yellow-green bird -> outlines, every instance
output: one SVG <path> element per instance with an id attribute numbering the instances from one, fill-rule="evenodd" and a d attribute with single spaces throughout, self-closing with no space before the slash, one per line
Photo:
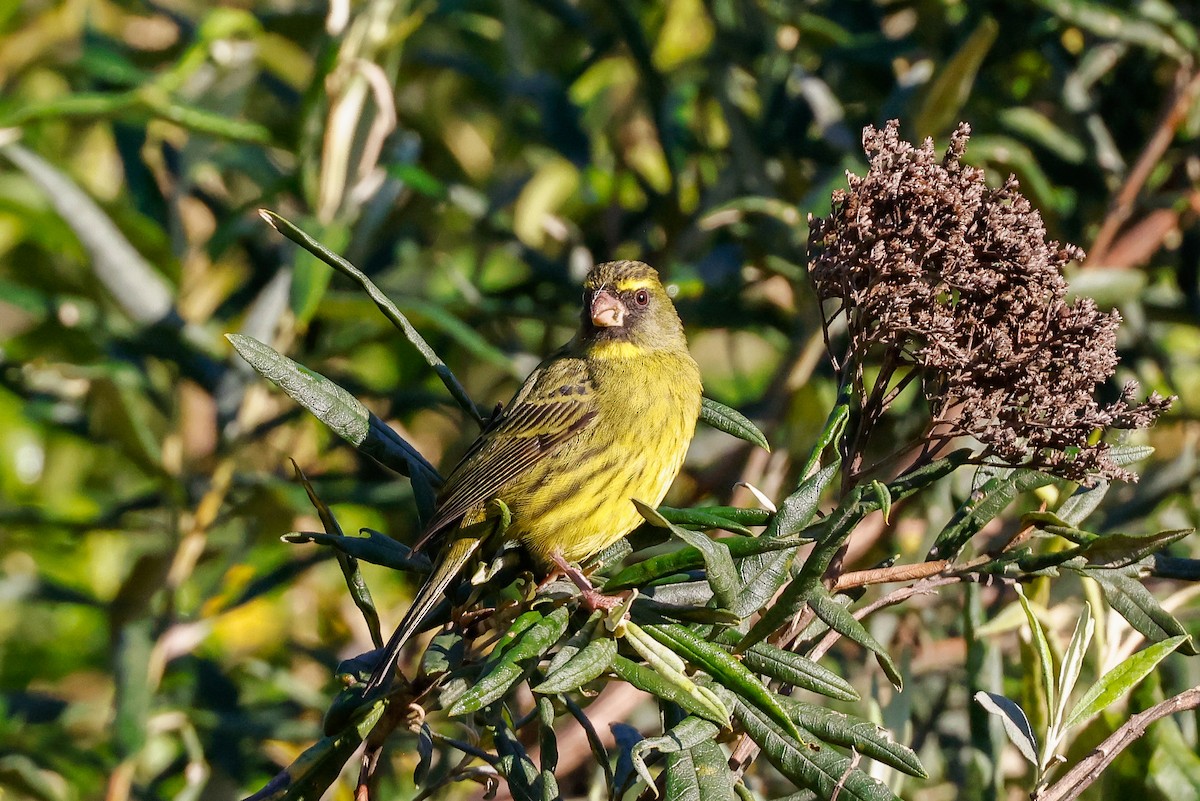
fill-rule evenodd
<path id="1" fill-rule="evenodd" d="M 642 520 L 631 499 L 657 506 L 680 470 L 702 406 L 699 368 L 689 353 L 681 321 L 655 270 L 640 261 L 618 261 L 596 265 L 585 279 L 580 328 L 574 338 L 533 370 L 508 405 L 492 420 L 450 474 L 440 492 L 435 512 L 417 547 L 434 540 L 443 540 L 433 571 L 396 630 L 364 691 L 367 695 L 390 683 L 400 650 L 480 546 L 479 527 L 464 529 L 485 519 L 489 504 L 499 499 L 512 513 L 505 537 L 520 541 L 540 570 L 575 573 L 568 564 L 592 556 L 633 530 Z"/>

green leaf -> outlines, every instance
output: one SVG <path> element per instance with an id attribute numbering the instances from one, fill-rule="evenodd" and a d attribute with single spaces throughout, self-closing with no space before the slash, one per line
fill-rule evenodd
<path id="1" fill-rule="evenodd" d="M 913 122 L 914 128 L 922 138 L 939 134 L 962 117 L 962 109 L 970 95 L 979 69 L 998 35 L 1000 25 L 991 17 L 984 17 L 951 58 L 941 66 L 926 93 Z"/>
<path id="2" fill-rule="evenodd" d="M 543 775 L 543 786 L 547 788 L 556 785 L 556 780 L 552 777 L 558 762 L 558 745 L 554 729 L 555 719 L 554 705 L 551 699 L 544 697 L 536 698 L 536 705 L 539 728 L 540 762 Z"/>
<path id="3" fill-rule="evenodd" d="M 618 654 L 614 659 L 612 667 L 617 676 L 637 688 L 661 699 L 676 704 L 688 712 L 710 721 L 725 729 L 730 728 L 728 711 L 720 708 L 709 699 L 695 694 L 689 689 L 665 677 L 654 669 L 636 663 Z"/>
<path id="4" fill-rule="evenodd" d="M 488 721 L 493 733 L 493 740 L 499 759 L 496 767 L 506 779 L 510 793 L 516 801 L 545 801 L 547 791 L 553 790 L 552 798 L 557 795 L 557 784 L 552 774 L 548 778 L 554 787 L 547 787 L 547 777 L 537 769 L 525 748 L 514 735 L 501 715 L 495 713 Z"/>
<path id="5" fill-rule="evenodd" d="M 597 630 L 605 616 L 604 612 L 600 610 L 594 610 L 582 626 L 563 642 L 547 667 L 546 672 L 547 676 L 557 671 L 569 661 L 596 637 Z"/>
<path id="6" fill-rule="evenodd" d="M 688 716 L 660 737 L 642 739 L 634 744 L 630 751 L 630 759 L 634 769 L 650 788 L 655 788 L 655 782 L 647 767 L 645 757 L 647 753 L 675 754 L 686 751 L 707 740 L 715 741 L 720 732 L 720 728 L 708 721 L 695 716 Z M 674 798 L 668 789 L 667 798 Z"/>
<path id="7" fill-rule="evenodd" d="M 336 557 L 353 600 L 365 620 L 372 640 L 376 648 L 383 647 L 383 641 L 378 614 L 371 595 L 356 559 L 342 550 L 335 550 Z M 328 535 L 339 540 L 347 540 L 331 511 L 318 496 L 297 463 L 293 460 L 293 466 L 297 480 L 301 482 L 310 502 L 316 510 Z"/>
<path id="8" fill-rule="evenodd" d="M 414 494 L 431 509 L 433 500 L 431 488 L 438 486 L 443 482 L 437 471 L 421 454 L 348 392 L 322 375 L 308 369 L 251 337 L 238 334 L 229 334 L 225 337 L 252 367 L 357 449 L 385 466 L 413 479 Z"/>
<path id="9" fill-rule="evenodd" d="M 481 676 L 471 687 L 446 710 L 446 714 L 452 717 L 472 713 L 502 698 L 513 685 L 529 672 L 540 657 L 558 642 L 565 631 L 569 620 L 569 610 L 562 605 L 543 617 L 540 612 L 530 612 L 525 615 L 536 614 L 538 618 L 536 622 L 512 636 L 505 639 L 497 647 L 498 655 L 490 659 Z M 512 628 L 517 632 L 517 624 Z"/>
<path id="10" fill-rule="evenodd" d="M 788 578 L 798 546 L 787 549 L 748 557 L 739 564 L 739 573 L 743 586 L 730 610 L 742 618 L 747 618 L 769 601 Z M 804 531 L 815 515 L 823 492 L 836 474 L 840 465 L 840 459 L 805 479 L 794 492 L 785 498 L 767 530 L 761 537 L 768 539 L 792 537 Z"/>
<path id="11" fill-rule="evenodd" d="M 1131 567 L 1115 569 L 1101 568 L 1084 568 L 1081 572 L 1097 581 L 1107 602 L 1127 620 L 1132 627 L 1150 640 L 1156 642 L 1171 637 L 1188 635 L 1187 631 L 1177 619 L 1164 609 L 1144 585 L 1135 577 L 1137 568 Z M 1195 656 L 1197 651 L 1190 638 L 1178 649 L 1184 653 Z"/>
<path id="12" fill-rule="evenodd" d="M 850 701 L 861 700 L 858 692 L 842 677 L 825 667 L 799 654 L 765 643 L 757 643 L 742 653 L 744 664 L 753 671 L 785 683 L 839 700 Z M 723 638 L 732 645 L 737 642 L 738 636 L 736 632 L 731 631 L 723 634 Z"/>
<path id="13" fill-rule="evenodd" d="M 875 497 L 881 511 L 884 522 L 889 524 L 892 500 L 888 486 L 877 480 L 873 480 L 869 486 L 872 493 Z"/>
<path id="14" fill-rule="evenodd" d="M 718 518 L 724 521 L 744 528 L 748 526 L 763 526 L 770 522 L 772 513 L 764 509 L 727 506 L 709 506 L 687 509 L 661 506 L 657 509 L 662 515 L 672 522 L 682 525 L 688 525 L 688 515 L 695 513 L 701 513 L 707 518 Z"/>
<path id="15" fill-rule="evenodd" d="M 446 364 L 433 350 L 408 320 L 368 277 L 343 258 L 329 250 L 281 216 L 266 209 L 260 209 L 260 214 L 265 221 L 281 233 L 335 269 L 359 283 L 387 319 L 393 323 L 417 349 L 437 374 L 459 405 L 482 426 L 484 419 L 464 388 Z"/>
<path id="16" fill-rule="evenodd" d="M 927 779 L 927 774 L 916 754 L 909 748 L 896 742 L 891 732 L 869 721 L 857 718 L 812 704 L 785 697 L 786 705 L 795 722 L 803 729 L 810 732 L 822 741 L 853 749 L 861 754 L 909 775 Z"/>
<path id="17" fill-rule="evenodd" d="M 1119 568 L 1128 566 L 1162 550 L 1168 545 L 1192 534 L 1195 529 L 1188 528 L 1154 532 L 1143 534 L 1128 534 L 1117 532 L 1100 534 L 1080 549 L 1080 554 L 1086 557 L 1091 565 L 1106 568 Z"/>
<path id="18" fill-rule="evenodd" d="M 801 532 L 810 524 L 817 511 L 822 495 L 840 468 L 840 461 L 835 461 L 805 479 L 798 485 L 797 489 L 783 500 L 767 531 L 762 535 L 769 538 L 790 536 Z"/>
<path id="19" fill-rule="evenodd" d="M 292 544 L 313 543 L 334 548 L 354 558 L 373 564 L 408 572 L 428 573 L 431 569 L 430 559 L 424 554 L 413 554 L 408 547 L 386 535 L 369 529 L 364 529 L 365 536 L 336 536 L 318 532 L 289 532 L 281 537 L 282 541 Z"/>
<path id="20" fill-rule="evenodd" d="M 643 587 L 661 578 L 705 567 L 704 557 L 698 548 L 688 547 L 662 555 L 653 557 L 623 569 L 605 582 L 604 588 L 606 592 L 633 587 Z M 741 559 L 751 555 L 793 548 L 803 543 L 811 541 L 811 537 L 800 536 L 772 539 L 761 537 L 732 537 L 720 539 L 721 544 L 727 548 L 732 558 Z"/>
<path id="21" fill-rule="evenodd" d="M 1060 666 L 1058 685 L 1059 695 L 1059 702 L 1055 710 L 1051 730 L 1057 734 L 1061 732 L 1061 727 L 1069 700 L 1073 693 L 1094 632 L 1095 622 L 1089 601 L 1085 601 L 1080 617 L 1076 624 L 1073 634 Z M 1057 747 L 1053 743 L 1050 748 Z"/>
<path id="22" fill-rule="evenodd" d="M 740 661 L 719 646 L 702 639 L 688 628 L 677 624 L 663 625 L 649 625 L 643 628 L 647 633 L 685 658 L 695 666 L 701 668 L 732 693 L 756 707 L 796 738 L 800 736 L 792 721 L 773 693 Z"/>
<path id="23" fill-rule="evenodd" d="M 762 753 L 772 765 L 797 786 L 814 790 L 819 798 L 829 799 L 835 796 L 841 801 L 898 801 L 897 797 L 884 785 L 853 766 L 849 759 L 828 748 L 812 747 L 794 739 L 753 706 L 735 700 L 734 714 L 749 735 L 762 749 Z"/>
<path id="24" fill-rule="evenodd" d="M 700 420 L 712 427 L 770 451 L 770 447 L 764 435 L 751 421 L 735 410 L 718 402 L 705 397 L 702 401 Z"/>
<path id="25" fill-rule="evenodd" d="M 1046 709 L 1055 710 L 1057 703 L 1057 698 L 1054 678 L 1053 659 L 1044 629 L 1023 591 L 1022 587 L 1018 584 L 1016 590 L 1019 601 L 1031 630 L 1034 649 L 1039 661 L 1040 676 L 1046 700 Z"/>
<path id="26" fill-rule="evenodd" d="M 816 593 L 825 591 L 821 581 L 833 558 L 851 532 L 872 507 L 870 503 L 860 503 L 864 489 L 860 486 L 854 488 L 831 515 L 822 521 L 818 543 L 809 554 L 798 574 L 782 591 L 774 603 L 767 607 L 739 644 L 738 649 L 743 650 L 755 643 L 763 640 L 808 604 L 810 597 Z"/>
<path id="27" fill-rule="evenodd" d="M 876 660 L 890 681 L 897 690 L 902 689 L 903 681 L 901 674 L 882 644 L 877 641 L 846 607 L 840 603 L 820 584 L 808 597 L 808 603 L 818 618 L 832 629 L 875 653 Z"/>
<path id="28" fill-rule="evenodd" d="M 441 632 L 432 638 L 422 657 L 420 669 L 420 676 L 428 678 L 436 678 L 455 670 L 459 668 L 463 663 L 466 648 L 462 632 L 454 629 Z"/>
<path id="29" fill-rule="evenodd" d="M 636 499 L 632 500 L 640 515 L 653 525 L 668 529 L 675 536 L 701 553 L 707 570 L 707 579 L 712 588 L 715 599 L 721 608 L 728 609 L 736 598 L 740 587 L 730 551 L 723 542 L 716 541 L 701 532 L 694 532 L 671 523 L 656 510 Z"/>
<path id="30" fill-rule="evenodd" d="M 1039 766 L 1037 754 L 1038 748 L 1036 738 L 1028 719 L 1019 705 L 1004 696 L 980 690 L 974 696 L 976 701 L 986 710 L 1000 719 L 1007 735 L 1022 755 L 1035 767 Z"/>
<path id="31" fill-rule="evenodd" d="M 664 519 L 673 524 L 693 529 L 702 530 L 721 529 L 745 536 L 749 536 L 753 533 L 744 525 L 729 518 L 713 512 L 711 508 L 676 509 L 660 506 L 657 510 Z M 769 513 L 763 511 L 764 523 L 769 519 Z M 737 510 L 741 511 L 761 511 L 759 510 Z"/>
<path id="32" fill-rule="evenodd" d="M 259 791 L 248 797 L 244 801 L 308 801 L 322 797 L 341 773 L 347 762 L 379 720 L 388 705 L 387 701 L 381 700 L 361 709 L 352 724 L 337 734 L 324 737 L 310 747 Z"/>
<path id="33" fill-rule="evenodd" d="M 968 541 L 989 522 L 1000 514 L 1023 492 L 1045 486 L 1053 482 L 1052 477 L 1036 471 L 1024 469 L 1004 469 L 973 491 L 970 496 L 956 511 L 949 522 L 939 534 L 927 555 L 927 560 L 954 559 Z"/>
<path id="34" fill-rule="evenodd" d="M 666 771 L 665 794 L 668 801 L 734 801 L 733 778 L 728 767 L 728 758 L 715 740 L 695 744 L 691 749 L 677 751 L 668 755 Z"/>
<path id="35" fill-rule="evenodd" d="M 546 679 L 540 684 L 532 688 L 535 693 L 551 694 L 575 690 L 592 681 L 610 669 L 618 649 L 616 640 L 603 635 L 594 639 L 558 669 L 549 671 Z"/>
<path id="36" fill-rule="evenodd" d="M 1097 508 L 1108 492 L 1109 482 L 1103 479 L 1098 479 L 1092 487 L 1080 486 L 1058 507 L 1055 514 L 1068 525 L 1075 526 L 1080 526 L 1087 517 Z"/>
<path id="37" fill-rule="evenodd" d="M 1157 642 L 1134 654 L 1116 667 L 1104 674 L 1085 694 L 1067 717 L 1064 729 L 1068 729 L 1084 724 L 1097 714 L 1126 694 L 1145 678 L 1164 658 L 1182 645 L 1189 637 L 1180 635 Z"/>

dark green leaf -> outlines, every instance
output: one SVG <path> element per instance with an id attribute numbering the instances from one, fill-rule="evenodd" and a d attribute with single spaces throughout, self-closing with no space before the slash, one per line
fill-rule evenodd
<path id="1" fill-rule="evenodd" d="M 719 646 L 702 639 L 689 629 L 677 624 L 646 626 L 644 630 L 660 642 L 669 647 L 695 666 L 701 668 L 737 697 L 753 705 L 794 736 L 799 737 L 792 721 L 773 693 L 740 661 Z"/>
<path id="2" fill-rule="evenodd" d="M 818 618 L 840 634 L 869 649 L 875 654 L 878 663 L 897 690 L 902 688 L 903 680 L 901 674 L 882 644 L 878 642 L 856 618 L 825 589 L 823 585 L 818 585 L 808 596 L 808 603 Z"/>
<path id="3" fill-rule="evenodd" d="M 406 546 L 381 533 L 364 529 L 365 536 L 338 536 L 317 532 L 290 532 L 281 537 L 282 541 L 294 544 L 314 543 L 334 548 L 352 557 L 373 564 L 408 572 L 428 573 L 431 569 L 429 558 L 423 554 L 415 554 Z"/>
<path id="4" fill-rule="evenodd" d="M 733 778 L 728 767 L 728 759 L 725 753 L 714 740 L 699 743 L 688 750 L 678 750 L 667 755 L 665 794 L 667 801 L 734 801 Z"/>
<path id="5" fill-rule="evenodd" d="M 598 677 L 609 670 L 617 653 L 617 644 L 615 639 L 602 635 L 591 642 L 559 668 L 548 672 L 546 680 L 532 689 L 535 693 L 561 693 L 577 689 Z"/>
<path id="6" fill-rule="evenodd" d="M 705 397 L 702 401 L 700 420 L 714 428 L 751 443 L 769 451 L 770 447 L 764 435 L 752 422 L 735 410 L 718 402 Z"/>
<path id="7" fill-rule="evenodd" d="M 341 773 L 346 763 L 378 721 L 386 708 L 388 702 L 381 700 L 361 710 L 354 721 L 338 734 L 324 737 L 307 749 L 285 769 L 278 774 L 261 790 L 245 799 L 245 801 L 308 801 L 321 798 Z"/>
<path id="8" fill-rule="evenodd" d="M 728 609 L 736 598 L 739 588 L 737 573 L 730 551 L 723 542 L 716 541 L 701 532 L 694 532 L 671 523 L 654 509 L 634 498 L 633 502 L 642 517 L 652 524 L 667 529 L 674 535 L 701 553 L 707 570 L 707 579 L 712 588 L 715 599 L 722 608 Z"/>
<path id="9" fill-rule="evenodd" d="M 814 790 L 819 798 L 830 799 L 836 794 L 839 799 L 858 801 L 899 801 L 886 786 L 851 765 L 850 760 L 830 749 L 813 744 L 814 737 L 803 743 L 793 738 L 757 709 L 747 704 L 735 700 L 735 715 L 751 738 L 762 748 L 763 754 L 772 765 L 797 786 Z"/>
<path id="10" fill-rule="evenodd" d="M 741 618 L 748 618 L 772 598 L 788 577 L 798 546 L 746 557 L 739 564 L 739 574 L 743 585 L 731 610 Z M 838 471 L 840 460 L 829 465 L 802 481 L 797 490 L 785 498 L 766 532 L 762 535 L 764 539 L 787 538 L 800 534 L 808 527 L 816 513 L 821 496 Z"/>
<path id="11" fill-rule="evenodd" d="M 701 550 L 690 547 L 647 559 L 620 571 L 605 583 L 605 590 L 610 592 L 631 587 L 643 587 L 661 578 L 703 567 L 705 563 Z M 720 540 L 734 559 L 740 559 L 751 555 L 793 548 L 812 539 L 800 536 L 774 539 L 764 537 L 727 537 Z"/>
<path id="12" fill-rule="evenodd" d="M 926 779 L 927 774 L 916 754 L 909 748 L 896 742 L 891 732 L 871 722 L 801 701 L 785 698 L 784 702 L 799 727 L 813 734 L 822 741 L 849 748 L 909 775 Z"/>
<path id="13" fill-rule="evenodd" d="M 1154 643 L 1175 636 L 1187 636 L 1187 631 L 1179 621 L 1162 607 L 1150 592 L 1136 577 L 1136 568 L 1132 566 L 1125 568 L 1085 568 L 1081 572 L 1097 581 L 1107 602 L 1128 621 L 1131 626 Z M 1191 655 L 1198 653 L 1190 639 L 1178 647 L 1181 652 Z"/>
<path id="14" fill-rule="evenodd" d="M 491 659 L 478 680 L 445 711 L 449 716 L 459 716 L 476 711 L 500 699 L 518 681 L 526 675 L 541 656 L 558 642 L 565 631 L 569 618 L 569 610 L 564 606 L 556 608 L 545 616 L 536 611 L 526 613 L 526 619 L 530 615 L 537 615 L 537 621 L 520 631 L 516 622 L 512 630 L 496 648 L 497 655 Z"/>
<path id="15" fill-rule="evenodd" d="M 359 283 L 383 313 L 406 337 L 417 349 L 441 379 L 459 405 L 482 425 L 485 420 L 461 384 L 445 363 L 433 350 L 407 319 L 367 276 L 343 258 L 329 250 L 281 216 L 263 208 L 260 213 L 267 222 L 287 237 L 335 269 Z"/>
<path id="16" fill-rule="evenodd" d="M 765 643 L 757 643 L 742 653 L 744 662 L 749 669 L 779 681 L 839 700 L 857 701 L 860 697 L 856 690 L 843 678 L 827 668 L 799 654 Z M 735 632 L 728 632 L 725 636 L 733 645 L 738 638 Z"/>
<path id="17" fill-rule="evenodd" d="M 1003 470 L 972 492 L 970 497 L 961 505 L 937 537 L 926 558 L 930 560 L 955 558 L 968 541 L 990 521 L 1003 512 L 1020 493 L 1053 483 L 1053 477 L 1032 470 L 1020 469 L 1016 470 Z"/>
<path id="18" fill-rule="evenodd" d="M 614 659 L 612 667 L 617 676 L 637 688 L 661 699 L 676 704 L 688 712 L 715 723 L 725 729 L 729 729 L 729 721 L 721 717 L 712 706 L 666 678 L 653 669 L 634 662 L 618 654 Z"/>

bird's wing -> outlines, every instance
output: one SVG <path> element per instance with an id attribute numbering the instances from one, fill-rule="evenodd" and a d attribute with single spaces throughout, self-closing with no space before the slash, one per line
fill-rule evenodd
<path id="1" fill-rule="evenodd" d="M 489 424 L 448 477 L 439 494 L 438 509 L 415 548 L 420 548 L 447 527 L 454 524 L 476 505 L 494 498 L 510 481 L 526 472 L 538 461 L 587 429 L 596 417 L 594 388 L 583 359 L 561 356 L 547 360 L 531 374 L 508 406 Z"/>

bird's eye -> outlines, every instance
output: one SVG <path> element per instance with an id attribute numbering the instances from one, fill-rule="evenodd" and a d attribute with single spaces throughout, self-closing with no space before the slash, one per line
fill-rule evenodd
<path id="1" fill-rule="evenodd" d="M 649 301 L 649 292 L 645 289 L 640 289 L 635 292 L 634 298 L 635 302 L 638 306 L 643 307 L 647 305 Z"/>

